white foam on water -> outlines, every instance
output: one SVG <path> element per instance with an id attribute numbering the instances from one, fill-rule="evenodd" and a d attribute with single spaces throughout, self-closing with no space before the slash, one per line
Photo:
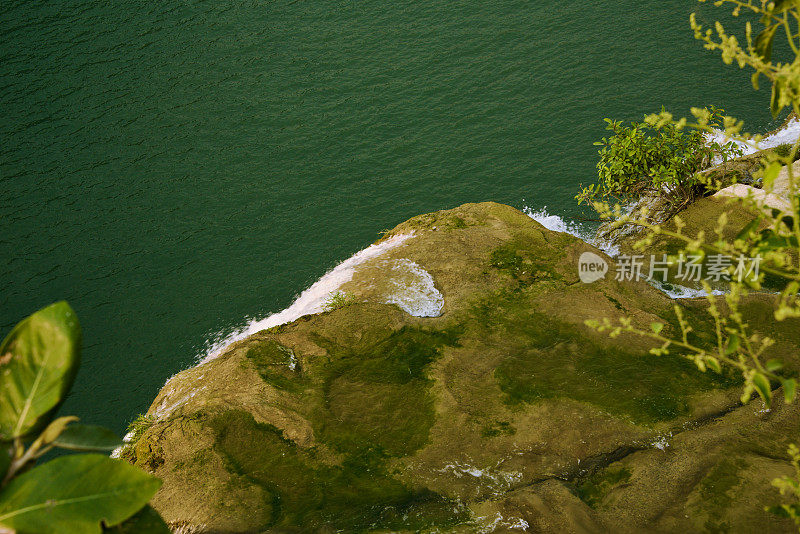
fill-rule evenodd
<path id="1" fill-rule="evenodd" d="M 748 155 L 764 149 L 771 148 L 784 144 L 793 143 L 797 140 L 800 135 L 800 120 L 794 119 L 787 124 L 784 128 L 773 134 L 764 138 L 757 144 L 757 148 L 747 144 L 736 141 L 732 141 L 743 151 L 744 155 Z M 726 144 L 732 140 L 726 138 L 724 131 L 719 130 L 715 130 L 713 134 L 706 134 L 705 137 L 709 142 L 715 141 L 721 145 Z"/>
<path id="2" fill-rule="evenodd" d="M 597 225 L 589 225 L 574 221 L 566 220 L 558 215 L 553 215 L 548 212 L 546 206 L 537 210 L 524 206 L 522 211 L 527 215 L 541 224 L 547 229 L 558 232 L 567 233 L 576 237 L 598 248 L 613 257 L 619 254 L 618 248 L 614 246 L 596 239 L 596 229 Z"/>
<path id="3" fill-rule="evenodd" d="M 568 221 L 557 215 L 550 215 L 545 207 L 535 211 L 527 206 L 523 208 L 523 212 L 547 228 L 554 231 L 568 233 L 600 249 L 613 258 L 619 256 L 619 250 L 615 247 L 600 241 L 596 238 L 595 230 L 583 224 L 573 221 Z M 702 289 L 697 289 L 674 284 L 664 284 L 656 282 L 651 282 L 652 285 L 673 299 L 703 297 L 709 295 Z M 712 290 L 711 295 L 722 295 L 726 293 L 721 290 Z"/>
<path id="4" fill-rule="evenodd" d="M 398 274 L 391 276 L 390 282 L 392 290 L 385 302 L 389 304 L 395 304 L 410 315 L 420 317 L 439 317 L 444 304 L 443 296 L 435 287 L 433 277 L 424 269 L 416 263 L 407 259 L 401 259 L 393 262 L 392 271 Z"/>
<path id="5" fill-rule="evenodd" d="M 564 233 L 568 233 L 589 242 L 593 237 L 594 232 L 590 229 L 585 228 L 580 224 L 574 221 L 568 221 L 557 215 L 553 215 L 547 212 L 547 205 L 537 211 L 525 205 L 523 212 L 550 230 Z"/>
<path id="6" fill-rule="evenodd" d="M 352 279 L 356 267 L 366 261 L 380 256 L 388 251 L 397 247 L 413 236 L 412 233 L 395 235 L 381 242 L 367 247 L 336 266 L 298 296 L 296 300 L 286 309 L 262 319 L 246 319 L 248 324 L 230 333 L 221 333 L 214 337 L 199 360 L 201 364 L 216 358 L 231 344 L 258 332 L 272 327 L 291 322 L 303 316 L 322 312 L 326 300 L 330 294 Z"/>

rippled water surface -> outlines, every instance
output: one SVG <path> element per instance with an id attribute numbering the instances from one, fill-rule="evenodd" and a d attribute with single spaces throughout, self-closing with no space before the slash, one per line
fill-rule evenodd
<path id="1" fill-rule="evenodd" d="M 0 4 L 0 323 L 4 334 L 21 317 L 55 300 L 68 299 L 82 319 L 85 342 L 83 366 L 64 410 L 119 430 L 148 405 L 167 377 L 196 361 L 210 339 L 256 317 L 279 311 L 331 266 L 373 241 L 380 232 L 416 214 L 488 199 L 572 216 L 576 186 L 593 178 L 596 139 L 602 136 L 605 116 L 635 120 L 663 105 L 681 114 L 693 105 L 721 104 L 758 131 L 773 126 L 767 113 L 768 92 L 749 89 L 748 74 L 726 66 L 692 38 L 687 15 L 700 7 L 706 21 L 718 11 L 687 1 L 556 2 L 552 1 L 438 1 L 417 2 L 288 0 L 284 1 L 40 2 L 11 0 Z"/>

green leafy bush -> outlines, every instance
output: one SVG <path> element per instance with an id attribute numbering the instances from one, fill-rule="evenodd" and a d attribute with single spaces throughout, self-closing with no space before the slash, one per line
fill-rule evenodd
<path id="1" fill-rule="evenodd" d="M 618 121 L 606 118 L 606 129 L 612 131 L 613 135 L 598 142 L 600 159 L 597 165 L 599 182 L 582 189 L 576 197 L 580 203 L 610 197 L 621 200 L 636 199 L 644 195 L 661 196 L 678 210 L 690 202 L 703 191 L 704 187 L 696 173 L 709 167 L 715 159 L 726 160 L 741 153 L 734 143 L 724 145 L 707 141 L 702 131 L 678 126 L 669 122 L 632 122 L 629 127 Z M 717 124 L 724 111 L 712 106 L 709 111 L 713 123 Z"/>
<path id="2" fill-rule="evenodd" d="M 53 418 L 55 412 L 71 388 L 79 364 L 81 333 L 76 315 L 66 302 L 59 302 L 35 313 L 18 324 L 0 345 L 0 486 L 0 533 L 91 534 L 112 528 L 119 532 L 169 533 L 167 526 L 147 504 L 161 485 L 161 480 L 123 461 L 110 458 L 107 453 L 123 444 L 112 431 L 97 426 L 76 424 L 78 418 L 73 416 Z M 54 448 L 93 453 L 62 456 L 35 467 L 37 460 Z"/>

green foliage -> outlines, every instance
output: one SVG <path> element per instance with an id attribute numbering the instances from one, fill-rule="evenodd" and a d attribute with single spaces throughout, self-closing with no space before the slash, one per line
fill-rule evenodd
<path id="1" fill-rule="evenodd" d="M 793 502 L 780 505 L 768 508 L 769 511 L 783 517 L 787 517 L 792 519 L 800 530 L 800 450 L 796 445 L 792 444 L 788 450 L 788 454 L 795 472 L 794 477 L 786 476 L 780 478 L 773 481 L 773 485 L 779 489 L 781 494 L 792 498 Z"/>
<path id="2" fill-rule="evenodd" d="M 80 346 L 80 327 L 73 311 L 65 302 L 59 302 L 35 313 L 18 324 L 4 340 L 0 354 L 0 483 L 0 531 L 27 533 L 98 533 L 108 527 L 118 527 L 118 532 L 136 532 L 143 515 L 130 524 L 125 521 L 142 509 L 160 486 L 160 480 L 122 461 L 95 454 L 83 454 L 62 456 L 34 468 L 35 461 L 54 448 L 77 451 L 110 451 L 121 444 L 121 440 L 109 430 L 96 426 L 75 424 L 77 417 L 67 416 L 53 419 L 53 414 L 68 392 L 78 367 Z M 156 512 L 149 510 L 146 524 L 150 529 L 137 532 L 168 532 Z"/>
<path id="3" fill-rule="evenodd" d="M 19 323 L 8 335 L 0 346 L 0 373 L 3 377 L 3 386 L 0 390 L 0 439 L 9 440 L 23 437 L 42 426 L 48 415 L 57 407 L 71 387 L 79 362 L 80 338 L 80 328 L 75 314 L 66 302 L 58 302 L 39 311 Z"/>
<path id="4" fill-rule="evenodd" d="M 798 158 L 800 158 L 800 154 L 793 154 L 792 148 L 793 148 L 791 143 L 786 143 L 772 148 L 772 151 L 778 156 L 782 158 L 789 158 L 793 161 L 797 161 Z"/>
<path id="5" fill-rule="evenodd" d="M 119 447 L 123 446 L 124 442 L 112 431 L 106 428 L 95 425 L 87 425 L 73 424 L 65 428 L 53 442 L 55 446 L 64 449 L 76 451 L 112 451 Z"/>
<path id="6" fill-rule="evenodd" d="M 727 239 L 724 231 L 729 222 L 726 212 L 719 217 L 713 236 L 701 231 L 694 235 L 686 235 L 683 230 L 685 225 L 678 216 L 673 219 L 676 230 L 667 230 L 639 215 L 623 215 L 618 204 L 613 208 L 603 202 L 595 202 L 594 207 L 603 217 L 616 219 L 619 224 L 633 224 L 648 230 L 649 234 L 635 245 L 639 250 L 651 246 L 656 236 L 664 236 L 682 242 L 680 254 L 721 255 L 735 262 L 739 257 L 760 259 L 760 274 L 756 280 L 731 280 L 723 304 L 711 294 L 711 288 L 705 283 L 709 315 L 715 320 L 716 346 L 711 349 L 696 344 L 689 337 L 694 324 L 682 316 L 680 307 L 675 307 L 680 336 L 663 335 L 658 328 L 644 330 L 633 326 L 631 320 L 623 317 L 615 324 L 606 317 L 601 321 L 587 321 L 587 325 L 614 336 L 629 332 L 658 341 L 661 345 L 651 350 L 653 354 L 664 355 L 677 351 L 693 362 L 700 371 L 734 369 L 740 372 L 744 383 L 741 399 L 746 404 L 756 393 L 769 408 L 773 402 L 773 389 L 782 388 L 785 403 L 795 402 L 797 395 L 797 379 L 782 373 L 782 364 L 769 354 L 775 341 L 771 336 L 755 334 L 741 315 L 742 298 L 752 289 L 761 290 L 767 276 L 771 282 L 780 281 L 782 289 L 774 317 L 776 321 L 800 317 L 800 184 L 792 166 L 800 154 L 800 137 L 791 146 L 762 152 L 762 187 L 769 193 L 783 167 L 786 171 L 787 182 L 783 193 L 788 205 L 782 210 L 768 210 L 753 198 L 743 200 L 747 208 L 758 214 L 753 222 L 741 229 L 734 239 Z M 753 22 L 746 21 L 744 46 L 717 21 L 714 30 L 703 28 L 692 14 L 690 22 L 696 38 L 704 42 L 705 49 L 720 51 L 725 64 L 736 62 L 740 68 L 753 68 L 752 83 L 757 90 L 760 75 L 765 77 L 773 84 L 770 109 L 774 117 L 788 105 L 797 114 L 800 109 L 800 37 L 796 29 L 800 18 L 800 4 L 793 0 L 715 0 L 715 6 L 729 5 L 737 17 L 743 12 L 756 16 L 763 29 L 754 37 Z M 689 127 L 710 133 L 720 123 L 729 138 L 756 148 L 760 137 L 741 134 L 742 122 L 728 116 L 720 117 L 709 109 L 691 108 L 695 121 Z M 794 502 L 771 508 L 775 512 L 794 519 L 799 528 L 800 494 L 800 453 L 794 444 L 790 450 L 796 478 L 784 477 L 773 482 Z M 680 130 L 688 124 L 685 118 L 675 122 L 671 114 L 663 111 L 644 120 L 657 127 L 669 124 Z M 773 41 L 780 34 L 786 38 L 789 51 L 794 57 L 785 62 L 773 59 Z M 596 191 L 590 190 L 578 195 L 587 200 L 599 197 Z M 722 477 L 727 483 L 734 479 Z"/>
<path id="7" fill-rule="evenodd" d="M 748 66 L 754 69 L 751 79 L 754 89 L 759 90 L 759 77 L 763 76 L 771 82 L 772 87 L 770 102 L 770 110 L 774 118 L 787 106 L 791 107 L 796 113 L 800 112 L 800 74 L 797 70 L 797 59 L 800 48 L 800 36 L 795 29 L 798 19 L 798 5 L 792 0 L 757 1 L 724 0 L 715 2 L 716 5 L 730 4 L 736 17 L 743 11 L 756 15 L 763 28 L 754 38 L 752 24 L 748 21 L 746 25 L 745 46 L 741 45 L 735 35 L 729 35 L 721 23 L 715 22 L 716 41 L 711 29 L 705 29 L 697 21 L 696 16 L 692 14 L 690 21 L 696 39 L 703 41 L 707 49 L 720 51 L 723 62 L 729 64 L 736 62 L 740 68 Z M 795 57 L 784 61 L 776 60 L 773 56 L 773 45 L 776 35 L 784 36 Z"/>
<path id="8" fill-rule="evenodd" d="M 0 495 L 0 524 L 22 532 L 34 532 L 46 534 L 88 534 L 101 532 L 101 522 L 108 526 L 117 525 L 141 509 L 149 500 L 161 484 L 160 480 L 124 462 L 95 454 L 65 456 L 54 459 L 15 478 L 5 487 Z"/>
<path id="9" fill-rule="evenodd" d="M 329 294 L 324 303 L 323 304 L 323 310 L 327 312 L 333 311 L 339 309 L 355 304 L 357 300 L 355 296 L 346 292 L 337 290 Z"/>
<path id="10" fill-rule="evenodd" d="M 606 129 L 612 131 L 613 135 L 598 142 L 600 159 L 597 165 L 599 183 L 583 189 L 576 197 L 579 202 L 589 202 L 608 197 L 625 200 L 638 198 L 644 195 L 660 196 L 679 206 L 684 205 L 698 194 L 702 188 L 696 173 L 708 167 L 715 157 L 726 161 L 729 157 L 742 154 L 732 143 L 723 146 L 715 142 L 707 142 L 701 130 L 687 128 L 668 122 L 634 122 L 628 127 L 621 122 L 606 118 Z M 712 106 L 709 112 L 712 123 L 718 125 L 723 111 Z"/>

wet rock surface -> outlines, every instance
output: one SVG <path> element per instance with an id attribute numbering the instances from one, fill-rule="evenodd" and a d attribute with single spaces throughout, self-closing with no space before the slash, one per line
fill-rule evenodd
<path id="1" fill-rule="evenodd" d="M 228 347 L 220 356 L 174 376 L 149 408 L 153 423 L 121 453 L 124 458 L 162 477 L 165 483 L 152 503 L 168 522 L 198 532 L 610 532 L 663 532 L 712 530 L 790 532 L 793 524 L 765 513 L 762 508 L 781 499 L 768 481 L 792 470 L 781 454 L 800 428 L 799 407 L 779 405 L 766 413 L 756 403 L 740 407 L 738 377 L 701 372 L 680 356 L 650 356 L 648 341 L 634 337 L 607 338 L 583 325 L 585 319 L 627 316 L 644 329 L 657 320 L 673 335 L 677 328 L 672 310 L 675 301 L 643 282 L 615 282 L 612 259 L 577 238 L 550 231 L 512 207 L 486 202 L 415 217 L 385 235 L 414 234 L 402 244 L 360 265 L 343 288 L 358 302 L 259 332 Z M 800 323 L 785 321 L 777 330 L 771 322 L 772 296 L 755 296 L 744 310 L 755 326 L 778 338 L 774 355 L 788 362 L 788 372 L 797 372 Z M 588 250 L 610 262 L 612 275 L 586 285 L 578 280 L 578 257 Z M 713 332 L 700 302 L 679 303 L 696 326 L 696 343 L 711 343 Z"/>

